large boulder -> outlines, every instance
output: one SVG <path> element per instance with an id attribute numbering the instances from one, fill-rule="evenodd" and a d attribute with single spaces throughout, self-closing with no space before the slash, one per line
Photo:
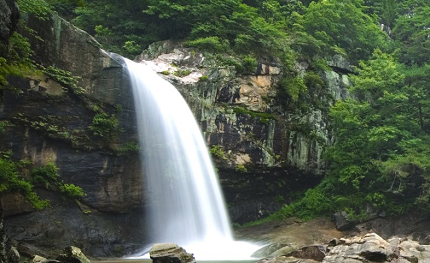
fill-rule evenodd
<path id="1" fill-rule="evenodd" d="M 188 253 L 181 247 L 175 244 L 156 244 L 151 247 L 150 253 L 150 257 L 154 263 L 195 263 L 195 259 L 193 254 Z"/>

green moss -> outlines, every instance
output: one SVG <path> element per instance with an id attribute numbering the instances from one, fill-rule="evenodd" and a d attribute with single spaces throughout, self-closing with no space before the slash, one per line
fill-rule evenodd
<path id="1" fill-rule="evenodd" d="M 243 165 L 245 164 L 238 164 L 236 168 L 236 171 L 241 173 L 245 173 L 247 172 L 247 168 Z"/>
<path id="2" fill-rule="evenodd" d="M 198 79 L 201 81 L 208 81 L 209 77 L 210 76 L 204 75 L 203 75 Z"/>
<path id="3" fill-rule="evenodd" d="M 213 145 L 209 151 L 211 154 L 223 160 L 227 160 L 227 156 L 222 147 L 223 146 L 217 145 Z"/>
<path id="4" fill-rule="evenodd" d="M 189 69 L 185 70 L 178 69 L 178 70 L 174 72 L 174 75 L 178 77 L 184 77 L 189 75 L 190 73 L 191 75 L 191 71 Z"/>
<path id="5" fill-rule="evenodd" d="M 120 147 L 116 149 L 114 149 L 114 153 L 118 155 L 126 155 L 132 153 L 136 153 L 140 152 L 140 147 L 138 143 L 136 142 L 127 142 Z"/>
<path id="6" fill-rule="evenodd" d="M 237 114 L 245 114 L 249 115 L 253 118 L 259 118 L 261 123 L 265 124 L 269 122 L 270 120 L 274 120 L 276 119 L 274 115 L 269 113 L 259 112 L 252 111 L 245 108 L 239 107 L 235 107 L 234 109 L 233 107 L 233 112 Z"/>

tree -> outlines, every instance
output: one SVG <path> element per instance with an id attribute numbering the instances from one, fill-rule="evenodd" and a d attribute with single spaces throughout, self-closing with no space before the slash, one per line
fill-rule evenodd
<path id="1" fill-rule="evenodd" d="M 401 47 L 401 61 L 408 65 L 422 65 L 429 62 L 430 42 L 430 6 L 428 1 L 408 1 L 409 4 L 397 20 L 393 32 L 395 38 Z"/>
<path id="2" fill-rule="evenodd" d="M 311 2 L 303 18 L 302 25 L 306 32 L 320 42 L 318 46 L 322 46 L 321 54 L 329 55 L 332 54 L 340 54 L 348 58 L 353 62 L 358 62 L 358 60 L 369 58 L 375 48 L 379 48 L 383 50 L 387 48 L 387 37 L 380 29 L 373 18 L 363 12 L 364 8 L 362 0 L 325 0 L 327 1 Z"/>

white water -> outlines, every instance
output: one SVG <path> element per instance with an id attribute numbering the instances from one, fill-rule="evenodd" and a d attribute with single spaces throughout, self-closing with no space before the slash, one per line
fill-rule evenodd
<path id="1" fill-rule="evenodd" d="M 176 88 L 143 65 L 126 60 L 131 82 L 135 104 L 145 179 L 148 188 L 150 208 L 148 212 L 151 232 L 151 245 L 155 243 L 175 243 L 185 248 L 187 252 L 194 253 L 197 260 L 216 260 L 249 259 L 251 254 L 259 247 L 243 242 L 238 242 L 233 240 L 228 217 L 218 181 L 206 146 L 199 128 L 189 107 Z"/>

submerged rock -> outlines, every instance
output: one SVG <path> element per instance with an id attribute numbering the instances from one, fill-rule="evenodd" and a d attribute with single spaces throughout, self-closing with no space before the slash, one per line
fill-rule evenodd
<path id="1" fill-rule="evenodd" d="M 185 249 L 175 244 L 154 244 L 150 251 L 150 257 L 154 263 L 195 263 L 195 259 L 192 253 L 187 253 Z"/>

